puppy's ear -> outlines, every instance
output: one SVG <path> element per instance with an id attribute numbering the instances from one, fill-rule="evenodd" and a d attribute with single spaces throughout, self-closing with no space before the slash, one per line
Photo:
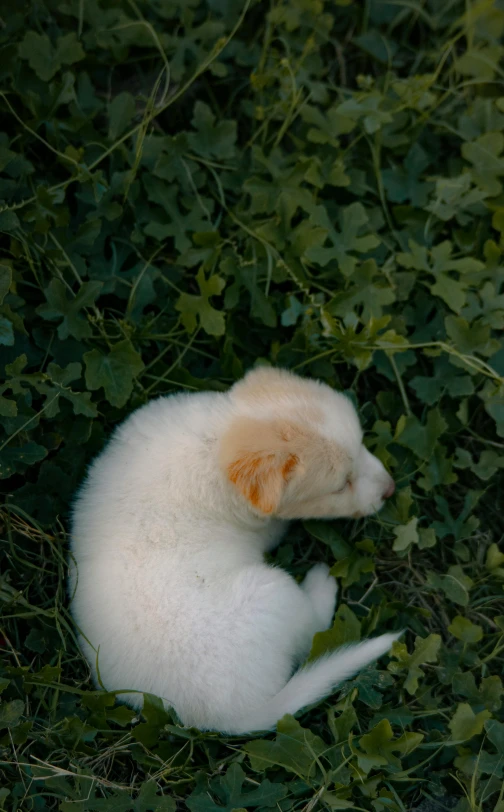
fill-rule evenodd
<path id="1" fill-rule="evenodd" d="M 265 514 L 273 514 L 278 507 L 286 484 L 300 466 L 299 457 L 295 452 L 297 428 L 282 421 L 267 422 L 245 417 L 237 418 L 223 438 L 220 451 L 220 462 L 228 478 L 255 509 Z"/>

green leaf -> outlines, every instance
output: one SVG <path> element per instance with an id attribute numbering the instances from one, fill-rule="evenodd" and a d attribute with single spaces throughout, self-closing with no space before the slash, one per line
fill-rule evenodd
<path id="1" fill-rule="evenodd" d="M 167 795 L 158 794 L 160 788 L 154 779 L 143 781 L 139 792 L 131 808 L 135 812 L 176 812 L 177 805 L 175 800 Z"/>
<path id="2" fill-rule="evenodd" d="M 500 710 L 502 704 L 501 699 L 504 693 L 502 681 L 497 675 L 482 678 L 479 688 L 477 688 L 474 676 L 471 672 L 466 672 L 462 673 L 455 673 L 453 677 L 452 684 L 453 692 L 467 698 L 473 709 L 479 710 L 482 706 L 493 712 Z"/>
<path id="3" fill-rule="evenodd" d="M 329 722 L 330 728 L 336 743 L 343 743 L 347 741 L 352 731 L 357 724 L 358 720 L 356 713 L 353 707 L 349 707 L 340 713 L 338 717 L 334 717 L 334 712 L 330 711 Z"/>
<path id="4" fill-rule="evenodd" d="M 477 754 L 471 752 L 467 746 L 457 748 L 459 752 L 464 754 L 458 756 L 454 761 L 455 767 L 468 778 L 475 776 L 481 779 L 484 774 L 491 776 L 490 781 L 504 777 L 503 766 L 500 762 L 499 756 L 489 753 L 485 750 L 481 749 Z"/>
<path id="5" fill-rule="evenodd" d="M 19 724 L 21 717 L 25 711 L 25 704 L 22 700 L 16 699 L 9 702 L 2 702 L 0 706 L 0 729 L 9 728 L 13 728 Z"/>
<path id="6" fill-rule="evenodd" d="M 431 491 L 434 487 L 442 485 L 446 486 L 456 482 L 458 478 L 453 469 L 452 459 L 447 457 L 447 451 L 445 447 L 438 443 L 435 447 L 432 454 L 422 470 L 423 474 L 418 480 L 418 485 L 426 491 Z"/>
<path id="7" fill-rule="evenodd" d="M 333 626 L 328 630 L 316 633 L 313 639 L 309 660 L 313 660 L 328 652 L 332 651 L 340 646 L 360 640 L 361 628 L 361 624 L 353 612 L 343 604 L 337 610 L 334 621 Z"/>
<path id="8" fill-rule="evenodd" d="M 212 157 L 228 160 L 234 155 L 237 132 L 237 125 L 235 121 L 220 119 L 216 125 L 216 118 L 208 106 L 200 101 L 195 103 L 192 125 L 198 132 L 188 134 L 188 142 L 192 149 L 198 154 L 208 158 Z"/>
<path id="9" fill-rule="evenodd" d="M 317 144 L 329 144 L 335 147 L 338 146 L 338 136 L 342 134 L 346 134 L 352 131 L 356 126 L 356 120 L 340 113 L 337 106 L 329 107 L 325 113 L 318 106 L 307 103 L 300 109 L 300 114 L 304 122 L 310 125 L 307 134 L 307 138 L 309 142 Z"/>
<path id="10" fill-rule="evenodd" d="M 383 96 L 374 90 L 369 93 L 364 93 L 344 101 L 336 109 L 336 113 L 340 116 L 362 122 L 365 132 L 369 134 L 375 133 L 382 128 L 382 126 L 392 122 L 392 117 L 388 111 L 380 109 L 383 98 Z"/>
<path id="11" fill-rule="evenodd" d="M 67 289 L 61 280 L 53 278 L 44 292 L 47 303 L 37 306 L 37 313 L 47 320 L 63 320 L 58 327 L 58 336 L 62 340 L 72 336 L 78 339 L 83 339 L 91 336 L 91 328 L 89 324 L 80 313 L 83 308 L 91 306 L 95 301 L 101 291 L 103 284 L 95 281 L 83 283 L 75 296 L 68 298 Z"/>
<path id="12" fill-rule="evenodd" d="M 41 654 L 46 650 L 47 646 L 42 633 L 40 629 L 32 628 L 25 640 L 25 646 L 31 651 Z"/>
<path id="13" fill-rule="evenodd" d="M 23 472 L 27 466 L 36 464 L 47 456 L 47 449 L 32 441 L 20 446 L 7 446 L 0 451 L 0 479 L 8 478 L 16 472 Z"/>
<path id="14" fill-rule="evenodd" d="M 428 460 L 432 454 L 440 437 L 442 436 L 448 427 L 448 425 L 440 409 L 436 408 L 428 412 L 425 425 L 422 425 L 418 419 L 412 415 L 402 419 L 397 426 L 394 440 L 400 444 L 412 450 L 418 458 Z"/>
<path id="15" fill-rule="evenodd" d="M 453 740 L 459 742 L 468 740 L 482 733 L 486 721 L 491 718 L 491 713 L 487 709 L 475 714 L 470 706 L 466 703 L 462 703 L 457 706 L 457 709 L 449 724 Z"/>
<path id="16" fill-rule="evenodd" d="M 352 549 L 350 545 L 342 538 L 335 526 L 327 521 L 314 519 L 303 522 L 303 526 L 311 536 L 327 545 L 330 549 L 332 554 L 336 560 L 345 558 L 351 553 Z"/>
<path id="17" fill-rule="evenodd" d="M 303 181 L 307 179 L 306 163 L 297 161 L 293 166 L 289 160 L 288 164 L 276 151 L 272 157 L 268 159 L 258 147 L 254 147 L 253 152 L 254 161 L 258 164 L 262 173 L 267 172 L 267 178 L 263 174 L 250 177 L 244 185 L 245 191 L 250 194 L 251 198 L 250 214 L 264 216 L 265 213 L 274 212 L 279 216 L 282 223 L 286 228 L 290 228 L 292 218 L 300 207 L 304 212 L 310 213 L 313 207 L 313 195 L 305 187 Z"/>
<path id="18" fill-rule="evenodd" d="M 256 788 L 245 792 L 243 787 L 246 777 L 242 768 L 236 763 L 232 763 L 227 770 L 225 776 L 210 781 L 210 788 L 220 803 L 215 803 L 206 791 L 193 791 L 186 802 L 191 812 L 216 812 L 221 809 L 227 812 L 233 812 L 233 810 L 253 808 L 269 808 L 276 807 L 281 800 L 286 797 L 287 791 L 283 784 L 272 783 L 267 779 L 263 780 Z"/>
<path id="19" fill-rule="evenodd" d="M 381 768 L 391 763 L 395 768 L 400 769 L 401 764 L 395 753 L 405 756 L 414 751 L 424 739 L 423 734 L 413 733 L 405 733 L 394 741 L 392 728 L 388 719 L 383 719 L 367 734 L 361 737 L 359 744 L 362 752 L 358 752 L 358 765 L 367 774 L 372 769 Z"/>
<path id="20" fill-rule="evenodd" d="M 493 543 L 488 549 L 485 564 L 486 568 L 493 574 L 499 574 L 504 566 L 504 553 L 501 552 L 497 544 Z"/>
<path id="21" fill-rule="evenodd" d="M 110 140 L 116 140 L 126 129 L 130 124 L 135 114 L 135 100 L 129 92 L 124 91 L 116 96 L 112 101 L 109 107 L 109 129 L 108 136 Z"/>
<path id="22" fill-rule="evenodd" d="M 10 211 L 6 211 L 4 212 L 0 212 L 0 232 L 14 232 L 21 226 L 19 219 L 15 213 Z"/>
<path id="23" fill-rule="evenodd" d="M 463 507 L 455 510 L 455 515 L 452 515 L 447 501 L 444 497 L 436 496 L 435 501 L 439 512 L 443 517 L 443 521 L 434 521 L 433 527 L 437 535 L 442 539 L 451 534 L 456 540 L 460 540 L 469 537 L 479 525 L 479 520 L 472 514 L 482 494 L 478 491 L 469 491 L 465 497 Z"/>
<path id="24" fill-rule="evenodd" d="M 475 206 L 487 197 L 487 192 L 472 186 L 472 181 L 470 173 L 463 173 L 457 177 L 443 178 L 437 178 L 432 201 L 425 208 L 440 219 L 446 221 L 461 215 L 465 210 Z M 443 282 L 437 283 L 451 288 L 448 278 L 444 275 Z"/>
<path id="25" fill-rule="evenodd" d="M 430 406 L 435 404 L 446 394 L 457 399 L 465 395 L 470 395 L 474 393 L 474 385 L 471 376 L 460 372 L 445 356 L 434 359 L 434 373 L 427 376 L 416 376 L 409 381 L 409 386 L 413 389 L 420 400 Z"/>
<path id="26" fill-rule="evenodd" d="M 345 588 L 360 581 L 362 574 L 368 573 L 374 571 L 374 559 L 369 556 L 361 555 L 356 548 L 346 557 L 342 559 L 332 566 L 331 573 L 334 577 L 341 580 L 341 584 Z"/>
<path id="27" fill-rule="evenodd" d="M 407 668 L 407 675 L 404 684 L 404 688 L 410 695 L 414 696 L 418 690 L 419 684 L 419 679 L 423 676 L 422 665 L 437 662 L 438 655 L 441 645 L 441 637 L 437 634 L 431 634 L 424 638 L 416 637 L 413 654 L 409 654 L 406 644 L 397 641 L 393 644 L 391 656 L 395 658 L 398 662 L 392 662 L 388 665 L 388 669 L 391 673 L 396 674 Z"/>
<path id="28" fill-rule="evenodd" d="M 393 680 L 390 674 L 372 667 L 369 667 L 360 673 L 352 680 L 347 681 L 341 688 L 340 692 L 342 697 L 351 696 L 354 690 L 358 690 L 359 700 L 371 708 L 375 710 L 382 707 L 384 699 L 381 692 L 383 692 L 393 684 Z"/>
<path id="29" fill-rule="evenodd" d="M 455 603 L 464 606 L 469 605 L 470 593 L 474 582 L 463 570 L 459 564 L 449 567 L 446 575 L 439 575 L 436 573 L 429 572 L 428 581 L 435 589 L 441 589 L 450 600 Z"/>
<path id="30" fill-rule="evenodd" d="M 495 747 L 501 757 L 504 750 L 504 724 L 494 719 L 485 722 L 485 729 L 489 740 Z"/>
<path id="31" fill-rule="evenodd" d="M 489 385 L 486 385 L 480 395 L 484 401 L 485 409 L 488 414 L 493 418 L 496 424 L 496 429 L 497 433 L 500 437 L 504 437 L 504 384 L 496 385 L 488 382 Z"/>
<path id="32" fill-rule="evenodd" d="M 478 643 L 483 637 L 483 630 L 481 626 L 474 624 L 468 619 L 461 616 L 457 615 L 448 627 L 448 631 L 454 636 L 465 643 Z"/>
<path id="33" fill-rule="evenodd" d="M 472 258 L 454 259 L 452 255 L 453 251 L 453 246 L 451 242 L 446 240 L 432 248 L 430 252 L 424 247 L 417 244 L 414 240 L 410 240 L 408 244 L 411 252 L 397 254 L 397 260 L 400 265 L 430 274 L 435 277 L 435 282 L 429 286 L 432 294 L 441 298 L 456 313 L 460 313 L 467 300 L 466 291 L 470 282 L 465 279 L 466 274 L 476 272 L 483 269 L 483 263 Z M 454 273 L 458 273 L 455 278 Z"/>
<path id="34" fill-rule="evenodd" d="M 459 351 L 466 354 L 472 354 L 476 352 L 490 355 L 493 350 L 490 344 L 490 325 L 476 324 L 470 325 L 463 317 L 448 316 L 445 320 L 446 331 L 449 337 L 453 342 Z"/>
<path id="35" fill-rule="evenodd" d="M 191 248 L 191 239 L 186 235 L 196 232 L 207 232 L 213 229 L 209 216 L 213 207 L 212 200 L 207 200 L 203 209 L 200 198 L 198 205 L 192 205 L 191 212 L 185 212 L 179 205 L 179 190 L 176 184 L 168 184 L 151 175 L 143 175 L 143 184 L 147 192 L 148 199 L 162 207 L 163 211 L 159 216 L 154 214 L 144 229 L 145 234 L 153 237 L 162 243 L 169 237 L 173 237 L 175 247 L 178 252 L 184 252 Z"/>
<path id="36" fill-rule="evenodd" d="M 323 205 L 316 206 L 313 210 L 306 226 L 311 227 L 308 233 L 310 244 L 304 251 L 305 258 L 323 267 L 327 266 L 331 261 L 335 261 L 342 273 L 346 276 L 350 276 L 356 267 L 357 259 L 352 252 L 363 253 L 370 251 L 380 245 L 380 239 L 373 233 L 360 234 L 364 230 L 369 229 L 369 218 L 362 204 L 357 202 L 342 209 L 341 218 L 341 232 L 337 231 L 332 223 L 327 210 Z M 303 232 L 298 227 L 299 239 L 303 239 Z M 330 247 L 324 247 L 327 240 L 331 243 Z"/>
<path id="37" fill-rule="evenodd" d="M 0 317 L 0 345 L 14 346 L 14 335 L 12 322 L 8 319 Z"/>
<path id="38" fill-rule="evenodd" d="M 109 353 L 105 355 L 97 349 L 92 350 L 84 355 L 84 359 L 86 367 L 85 378 L 87 387 L 93 391 L 103 387 L 107 399 L 112 406 L 123 407 L 132 393 L 134 380 L 144 367 L 141 356 L 137 353 L 129 339 L 125 339 L 114 345 Z"/>
<path id="39" fill-rule="evenodd" d="M 349 311 L 357 307 L 361 308 L 361 320 L 368 321 L 373 318 L 377 319 L 381 318 L 385 307 L 395 301 L 395 294 L 387 278 L 378 268 L 375 260 L 370 259 L 355 267 L 351 279 L 351 283 L 346 290 L 338 292 L 334 298 L 328 303 L 326 311 L 336 316 L 343 317 L 347 316 Z M 390 332 L 382 336 L 379 341 L 389 342 L 393 339 Z"/>
<path id="40" fill-rule="evenodd" d="M 26 60 L 39 78 L 46 82 L 53 78 L 63 65 L 70 65 L 84 58 L 85 54 L 80 43 L 77 39 L 76 34 L 72 32 L 58 38 L 55 48 L 46 34 L 40 34 L 33 31 L 28 31 L 19 46 L 18 51 L 20 58 Z"/>
<path id="41" fill-rule="evenodd" d="M 5 398 L 0 394 L 0 417 L 15 417 L 17 414 L 17 406 L 16 401 Z"/>
<path id="42" fill-rule="evenodd" d="M 415 142 L 401 164 L 390 169 L 382 170 L 382 177 L 389 201 L 397 203 L 403 203 L 409 200 L 413 206 L 424 207 L 426 203 L 429 192 L 432 187 L 431 183 L 420 182 L 419 178 L 430 163 L 429 156 L 419 144 Z"/>
<path id="43" fill-rule="evenodd" d="M 260 772 L 274 766 L 279 766 L 301 777 L 313 776 L 317 768 L 316 758 L 327 748 L 324 742 L 309 730 L 305 729 L 291 716 L 286 716 L 277 723 L 277 734 L 274 740 L 254 740 L 245 744 L 243 748 L 248 755 L 253 769 Z"/>
<path id="44" fill-rule="evenodd" d="M 0 305 L 2 304 L 7 294 L 12 283 L 12 269 L 7 265 L 0 263 Z"/>
<path id="45" fill-rule="evenodd" d="M 419 533 L 417 528 L 418 522 L 418 517 L 413 517 L 407 524 L 395 527 L 393 531 L 396 538 L 393 545 L 394 552 L 403 552 L 407 550 L 414 544 L 419 544 Z"/>
<path id="46" fill-rule="evenodd" d="M 465 75 L 471 76 L 482 82 L 488 81 L 493 79 L 495 74 L 500 72 L 498 61 L 502 58 L 503 50 L 498 44 L 483 46 L 481 44 L 476 47 L 469 47 L 466 52 L 454 60 L 454 69 Z"/>
<path id="47" fill-rule="evenodd" d="M 420 549 L 425 549 L 430 548 L 435 546 L 437 542 L 437 538 L 435 532 L 433 528 L 419 528 L 419 540 L 418 545 Z"/>
<path id="48" fill-rule="evenodd" d="M 504 157 L 500 155 L 504 149 L 504 135 L 500 132 L 487 132 L 471 142 L 467 142 L 462 145 L 462 156 L 472 165 L 471 172 L 475 184 L 490 195 L 495 196 L 500 194 L 503 186 L 497 177 L 504 175 Z"/>
<path id="49" fill-rule="evenodd" d="M 355 807 L 355 805 L 350 799 L 338 796 L 334 793 L 329 791 L 325 791 L 322 796 L 322 802 L 326 805 L 331 809 L 351 809 Z M 340 0 L 340 5 L 343 2 Z"/>
<path id="50" fill-rule="evenodd" d="M 164 728 L 165 724 L 171 720 L 164 707 L 162 700 L 155 696 L 148 694 L 144 694 L 144 700 L 141 714 L 145 721 L 136 726 L 132 732 L 132 737 L 148 748 L 153 747 L 157 742 L 161 732 Z"/>
<path id="51" fill-rule="evenodd" d="M 211 276 L 207 279 L 204 271 L 201 267 L 196 278 L 200 292 L 200 296 L 182 293 L 176 304 L 176 308 L 181 314 L 182 321 L 188 332 L 193 333 L 199 322 L 202 328 L 210 335 L 219 336 L 225 333 L 225 321 L 224 314 L 213 307 L 209 301 L 211 297 L 220 295 L 225 285 L 225 281 L 218 275 Z"/>
<path id="52" fill-rule="evenodd" d="M 250 304 L 250 315 L 270 327 L 275 327 L 277 323 L 277 315 L 274 307 L 270 300 L 258 283 L 257 279 L 259 274 L 260 268 L 252 274 L 250 268 L 244 266 L 233 258 L 227 257 L 220 263 L 219 270 L 227 276 L 234 276 L 234 284 L 227 286 L 224 301 L 225 310 L 235 307 L 240 299 L 240 295 L 243 289 L 249 292 Z"/>

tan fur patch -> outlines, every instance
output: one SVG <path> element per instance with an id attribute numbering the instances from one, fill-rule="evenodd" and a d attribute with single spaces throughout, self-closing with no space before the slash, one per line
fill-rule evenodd
<path id="1" fill-rule="evenodd" d="M 328 476 L 334 476 L 350 463 L 349 453 L 317 431 L 317 424 L 306 417 L 306 409 L 302 407 L 298 420 L 280 417 L 262 420 L 245 416 L 237 417 L 222 438 L 220 446 L 220 464 L 228 479 L 255 509 L 265 514 L 282 514 L 287 510 L 291 510 L 296 502 L 304 502 L 318 482 L 322 488 Z M 289 507 L 281 501 L 289 486 Z M 289 385 L 292 378 L 287 374 Z"/>
<path id="2" fill-rule="evenodd" d="M 299 462 L 297 455 L 291 454 L 285 463 L 282 468 L 282 474 L 285 480 L 288 480 L 289 476 L 298 464 Z"/>
<path id="3" fill-rule="evenodd" d="M 277 474 L 276 467 L 278 463 L 275 459 L 275 454 L 256 455 L 251 452 L 246 452 L 235 461 L 228 465 L 227 471 L 230 480 L 251 503 L 256 508 L 267 514 L 272 513 L 274 505 L 269 497 L 276 489 L 276 482 Z"/>
<path id="4" fill-rule="evenodd" d="M 229 479 L 255 508 L 266 514 L 272 513 L 278 506 L 286 483 L 292 476 L 300 459 L 291 449 L 284 436 L 298 437 L 301 430 L 283 421 L 267 422 L 244 417 L 236 419 L 224 437 L 221 444 L 221 463 Z"/>

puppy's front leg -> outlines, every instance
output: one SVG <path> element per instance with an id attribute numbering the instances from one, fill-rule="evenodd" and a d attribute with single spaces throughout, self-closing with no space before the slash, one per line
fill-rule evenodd
<path id="1" fill-rule="evenodd" d="M 322 631 L 328 629 L 332 623 L 335 610 L 337 593 L 338 589 L 336 579 L 330 575 L 330 569 L 325 563 L 318 563 L 311 568 L 300 586 L 310 599 L 313 608 L 318 621 L 318 626 L 316 631 Z"/>

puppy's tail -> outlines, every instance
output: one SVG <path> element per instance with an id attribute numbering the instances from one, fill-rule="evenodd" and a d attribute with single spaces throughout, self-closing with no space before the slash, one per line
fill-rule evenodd
<path id="1" fill-rule="evenodd" d="M 343 647 L 330 654 L 323 656 L 297 671 L 281 691 L 258 708 L 237 719 L 228 733 L 239 734 L 272 729 L 285 714 L 293 714 L 305 707 L 317 702 L 330 694 L 336 686 L 353 676 L 363 668 L 389 651 L 393 643 L 401 636 L 401 633 L 390 633 L 359 643 Z"/>

